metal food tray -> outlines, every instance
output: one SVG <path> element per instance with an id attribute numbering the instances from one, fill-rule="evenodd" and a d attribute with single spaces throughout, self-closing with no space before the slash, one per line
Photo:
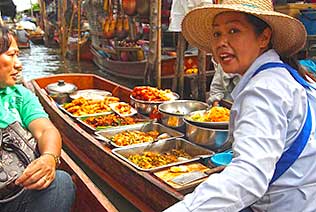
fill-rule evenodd
<path id="1" fill-rule="evenodd" d="M 98 113 L 92 114 L 88 114 L 80 116 L 76 116 L 66 110 L 63 106 L 64 105 L 59 105 L 58 103 L 58 106 L 60 109 L 61 110 L 65 113 L 71 117 L 75 119 L 77 118 L 81 118 L 94 116 L 103 115 L 107 115 L 113 113 L 113 111 L 112 110 L 107 112 Z"/>
<path id="2" fill-rule="evenodd" d="M 134 124 L 130 125 L 116 126 L 104 126 L 107 128 L 100 129 L 94 128 L 94 127 L 90 125 L 83 121 L 89 117 L 79 117 L 78 116 L 77 121 L 81 127 L 82 127 L 87 131 L 90 133 L 95 133 L 96 131 L 117 128 L 119 127 L 132 126 L 142 125 L 144 123 L 150 122 L 151 120 L 147 118 L 143 117 L 145 116 L 136 115 L 138 119 L 141 119 L 145 121 Z M 94 115 L 97 117 L 103 115 Z"/>
<path id="3" fill-rule="evenodd" d="M 175 138 L 179 138 L 184 136 L 184 134 L 177 131 L 164 126 L 162 124 L 151 122 L 147 122 L 149 123 L 144 123 L 133 125 L 129 125 L 111 128 L 106 129 L 96 132 L 96 134 L 106 142 L 114 146 L 115 147 L 124 147 L 118 145 L 110 139 L 108 139 L 108 138 L 124 131 L 133 131 L 137 130 L 145 132 L 147 132 L 155 130 L 159 132 L 159 134 L 166 133 L 171 137 L 166 138 L 168 139 Z M 140 144 L 136 144 L 128 145 L 128 147 L 136 145 L 141 145 L 142 143 Z M 162 139 L 160 140 L 164 140 L 166 139 Z"/>
<path id="4" fill-rule="evenodd" d="M 164 168 L 173 166 L 183 164 L 194 161 L 197 161 L 201 158 L 212 156 L 214 152 L 205 148 L 201 147 L 186 140 L 182 138 L 172 138 L 174 139 L 161 140 L 157 142 L 153 143 L 146 143 L 138 145 L 134 145 L 129 147 L 114 148 L 112 151 L 115 155 L 122 159 L 136 168 L 143 171 L 156 171 Z M 145 151 L 150 151 L 160 153 L 169 152 L 173 149 L 182 150 L 188 154 L 192 157 L 191 159 L 183 160 L 173 163 L 162 166 L 149 169 L 144 169 L 140 167 L 128 160 L 129 156 L 137 154 L 141 154 Z"/>

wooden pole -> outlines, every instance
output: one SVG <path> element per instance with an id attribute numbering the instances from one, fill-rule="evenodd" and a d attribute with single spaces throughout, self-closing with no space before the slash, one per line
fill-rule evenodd
<path id="1" fill-rule="evenodd" d="M 0 26 L 3 26 L 4 25 L 1 14 L 1 10 L 0 12 Z"/>
<path id="2" fill-rule="evenodd" d="M 156 28 L 157 20 L 157 1 L 159 0 L 150 0 L 150 30 L 149 51 L 148 53 L 146 67 L 144 77 L 144 83 L 146 84 L 153 85 L 154 78 L 155 74 L 155 67 L 157 56 L 157 32 Z"/>
<path id="3" fill-rule="evenodd" d="M 31 11 L 31 15 L 32 19 L 34 15 L 33 13 L 33 10 L 32 1 L 30 0 Z"/>
<path id="4" fill-rule="evenodd" d="M 198 89 L 199 97 L 198 97 L 200 101 L 206 101 L 206 52 L 201 50 L 198 50 L 198 85 Z"/>
<path id="5" fill-rule="evenodd" d="M 39 21 L 39 25 L 41 29 L 45 30 L 44 26 L 43 13 L 44 13 L 43 10 L 44 5 L 43 4 L 42 0 L 39 0 L 38 3 L 39 3 L 40 11 L 40 16 L 38 17 L 40 17 Z"/>
<path id="6" fill-rule="evenodd" d="M 46 45 L 48 45 L 49 41 L 48 32 L 49 34 L 49 27 L 51 26 L 48 26 L 48 22 L 46 10 L 46 2 L 43 0 L 41 5 L 43 6 L 41 8 L 42 12 L 43 28 L 45 33 L 44 36 L 44 40 Z"/>
<path id="7" fill-rule="evenodd" d="M 60 25 L 61 25 L 60 29 L 61 29 L 60 31 L 62 35 L 59 36 L 61 36 L 60 41 L 61 39 L 61 46 L 60 44 L 61 50 L 61 54 L 63 58 L 64 59 L 66 55 L 67 45 L 68 37 L 68 33 L 67 25 L 65 17 L 64 19 L 65 12 L 67 9 L 67 1 L 65 0 L 61 0 L 61 4 L 60 2 L 61 7 L 59 7 L 60 15 Z"/>
<path id="8" fill-rule="evenodd" d="M 80 50 L 81 34 L 81 0 L 78 0 L 78 36 L 77 51 L 77 61 L 80 62 Z"/>
<path id="9" fill-rule="evenodd" d="M 157 48 L 156 52 L 157 50 L 156 56 L 157 54 L 156 67 L 156 73 L 157 87 L 160 88 L 161 88 L 161 5 L 162 7 L 161 1 L 163 0 L 157 0 L 157 26 L 156 24 L 157 30 Z"/>
<path id="10" fill-rule="evenodd" d="M 64 55 L 63 52 L 64 49 L 63 48 L 64 43 L 63 42 L 64 33 L 63 32 L 63 23 L 62 19 L 64 18 L 62 18 L 63 10 L 61 1 L 63 0 L 58 0 L 57 3 L 58 12 L 57 16 L 58 22 L 57 20 L 58 26 L 58 33 L 60 44 L 61 49 L 61 53 L 62 57 Z"/>
<path id="11" fill-rule="evenodd" d="M 173 79 L 173 81 L 172 90 L 176 91 L 180 96 L 181 97 L 183 97 L 184 93 L 184 53 L 186 45 L 186 41 L 182 33 L 178 33 L 177 52 L 176 64 L 175 71 L 175 76 Z"/>
<path id="12" fill-rule="evenodd" d="M 68 39 L 70 34 L 71 36 L 72 30 L 73 22 L 75 15 L 76 11 L 74 5 L 72 5 L 72 14 L 70 20 L 69 26 L 67 29 L 67 25 L 65 21 L 64 20 L 65 26 L 65 32 L 64 41 L 65 45 L 63 46 L 64 50 L 63 49 L 64 54 L 63 57 L 67 56 L 66 55 L 66 51 L 68 46 Z"/>

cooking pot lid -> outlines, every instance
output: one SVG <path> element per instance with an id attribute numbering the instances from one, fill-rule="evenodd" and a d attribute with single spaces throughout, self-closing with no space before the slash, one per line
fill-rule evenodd
<path id="1" fill-rule="evenodd" d="M 58 80 L 58 82 L 47 85 L 47 89 L 49 92 L 56 93 L 71 93 L 77 90 L 77 87 L 73 84 L 64 82 L 64 80 Z"/>

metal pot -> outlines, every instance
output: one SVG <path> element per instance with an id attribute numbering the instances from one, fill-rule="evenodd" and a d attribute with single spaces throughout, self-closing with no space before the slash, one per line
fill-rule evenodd
<path id="1" fill-rule="evenodd" d="M 184 120 L 184 121 L 186 125 L 186 136 L 189 141 L 207 148 L 216 152 L 224 146 L 228 141 L 228 130 L 224 130 L 207 128 L 199 126 L 197 126 Z"/>
<path id="2" fill-rule="evenodd" d="M 47 90 L 49 95 L 59 104 L 63 104 L 69 102 L 70 102 L 71 98 L 68 96 L 77 90 L 77 87 L 73 84 L 64 82 L 64 80 L 59 80 L 58 82 L 50 84 L 46 86 L 46 90 Z"/>
<path id="3" fill-rule="evenodd" d="M 190 100 L 174 100 L 176 101 L 163 103 L 158 106 L 158 110 L 161 114 L 161 120 L 163 124 L 169 127 L 176 128 L 184 126 L 183 117 L 193 111 L 200 110 L 208 108 L 208 104 L 200 101 Z"/>
<path id="4" fill-rule="evenodd" d="M 148 115 L 159 108 L 157 107 L 162 103 L 172 101 L 179 99 L 179 95 L 175 93 L 173 93 L 173 99 L 168 101 L 160 101 L 162 102 L 156 101 L 147 101 L 141 100 L 134 98 L 131 94 L 130 97 L 130 102 L 133 107 L 140 113 L 144 115 Z"/>

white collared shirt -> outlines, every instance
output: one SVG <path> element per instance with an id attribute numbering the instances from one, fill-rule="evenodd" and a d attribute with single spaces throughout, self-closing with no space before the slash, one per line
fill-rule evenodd
<path id="1" fill-rule="evenodd" d="M 196 7 L 205 5 L 210 4 L 214 3 L 213 2 L 212 0 L 173 0 L 172 3 L 170 15 L 170 22 L 168 30 L 172 32 L 181 32 L 181 24 L 184 17 L 189 11 Z"/>
<path id="2" fill-rule="evenodd" d="M 273 68 L 259 73 L 252 78 L 253 73 L 263 64 L 269 62 L 281 62 L 278 54 L 273 50 L 269 50 L 256 59 L 232 92 L 234 103 L 231 109 L 230 127 L 231 131 L 230 137 L 234 140 L 233 145 L 234 158 L 231 163 L 222 173 L 211 175 L 205 182 L 201 184 L 191 193 L 185 196 L 184 200 L 167 209 L 166 212 L 175 211 L 183 212 L 187 211 L 202 212 L 216 211 L 237 212 L 251 204 L 254 211 L 278 212 L 309 212 L 316 211 L 316 161 L 315 116 L 313 118 L 312 134 L 305 148 L 296 162 L 277 180 L 269 187 L 269 183 L 273 175 L 276 163 L 282 154 L 293 142 L 301 129 L 306 117 L 307 97 L 304 88 L 296 82 L 289 72 L 282 68 Z"/>

